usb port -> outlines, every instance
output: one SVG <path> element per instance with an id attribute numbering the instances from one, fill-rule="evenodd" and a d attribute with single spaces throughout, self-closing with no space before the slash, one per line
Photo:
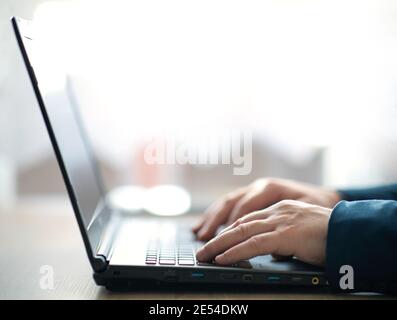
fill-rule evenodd
<path id="1" fill-rule="evenodd" d="M 204 273 L 202 272 L 192 272 L 191 275 L 191 277 L 198 279 L 200 278 L 204 278 Z"/>
<path id="2" fill-rule="evenodd" d="M 269 282 L 279 282 L 281 279 L 281 277 L 279 276 L 267 276 L 266 280 Z"/>

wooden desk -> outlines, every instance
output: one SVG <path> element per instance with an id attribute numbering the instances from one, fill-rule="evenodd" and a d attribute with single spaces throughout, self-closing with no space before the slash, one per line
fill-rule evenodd
<path id="1" fill-rule="evenodd" d="M 288 291 L 283 290 L 271 291 L 267 288 L 260 292 L 249 292 L 243 293 L 240 289 L 233 292 L 191 292 L 187 290 L 183 292 L 174 290 L 127 292 L 129 293 L 114 293 L 96 285 L 92 278 L 92 273 L 78 228 L 71 207 L 65 198 L 56 200 L 49 198 L 40 198 L 20 201 L 12 212 L 5 214 L 0 214 L 0 299 L 157 299 L 161 300 L 166 299 L 342 299 L 385 298 L 380 295 L 336 295 L 325 292 L 321 293 Z M 40 288 L 40 268 L 43 264 L 53 266 L 54 274 L 54 290 L 44 290 Z"/>

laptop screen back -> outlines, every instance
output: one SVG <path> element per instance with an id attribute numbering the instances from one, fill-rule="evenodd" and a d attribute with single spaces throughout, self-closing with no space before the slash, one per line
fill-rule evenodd
<path id="1" fill-rule="evenodd" d="M 49 53 L 41 51 L 34 41 L 28 23 L 18 19 L 17 34 L 20 38 L 19 44 L 37 96 L 43 116 L 67 186 L 78 220 L 86 245 L 88 239 L 92 255 L 96 253 L 100 244 L 101 234 L 107 222 L 108 214 L 103 213 L 106 209 L 103 191 L 95 160 L 93 156 L 75 105 L 73 95 L 70 84 L 65 75 L 57 69 L 56 63 L 53 64 L 42 56 Z M 50 59 L 54 62 L 57 59 Z"/>

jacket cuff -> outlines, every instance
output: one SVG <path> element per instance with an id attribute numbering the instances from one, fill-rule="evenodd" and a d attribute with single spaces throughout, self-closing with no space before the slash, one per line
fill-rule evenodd
<path id="1" fill-rule="evenodd" d="M 396 285 L 397 276 L 395 248 L 397 241 L 396 225 L 397 221 L 397 201 L 388 201 L 372 200 L 370 201 L 356 201 L 352 202 L 344 201 L 339 202 L 333 209 L 329 222 L 326 249 L 326 272 L 330 286 L 336 290 L 341 290 L 339 282 L 343 274 L 340 273 L 340 268 L 345 265 L 351 266 L 354 271 L 354 291 L 368 291 L 387 292 L 389 284 Z M 346 292 L 351 290 L 342 290 Z"/>
<path id="2" fill-rule="evenodd" d="M 383 186 L 366 188 L 350 189 L 341 189 L 337 191 L 343 200 L 351 201 L 364 200 L 397 200 L 397 184 L 392 184 Z"/>

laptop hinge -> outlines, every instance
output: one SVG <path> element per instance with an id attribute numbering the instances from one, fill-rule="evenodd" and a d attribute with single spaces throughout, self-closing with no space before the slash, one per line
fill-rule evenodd
<path id="1" fill-rule="evenodd" d="M 106 270 L 108 263 L 105 257 L 100 255 L 96 255 L 94 259 L 93 260 L 93 268 L 95 271 L 96 272 L 101 272 L 105 270 Z"/>
<path id="2" fill-rule="evenodd" d="M 107 226 L 101 236 L 101 239 L 96 255 L 101 261 L 102 259 L 106 262 L 110 261 L 111 256 L 113 251 L 114 244 L 120 224 L 120 216 L 116 212 L 112 212 L 112 214 Z"/>

